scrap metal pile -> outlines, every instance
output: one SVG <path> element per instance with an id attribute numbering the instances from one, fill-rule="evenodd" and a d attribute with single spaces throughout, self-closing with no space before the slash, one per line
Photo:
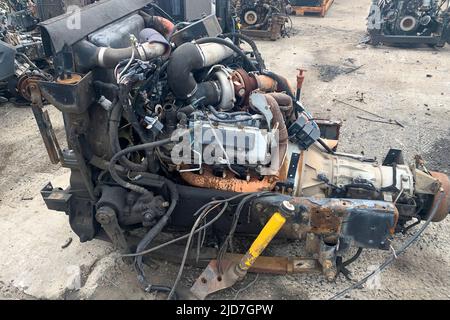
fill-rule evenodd
<path id="1" fill-rule="evenodd" d="M 124 253 L 134 257 L 139 282 L 145 290 L 166 292 L 173 298 L 185 264 L 202 261 L 191 257 L 208 251 L 214 258 L 191 290 L 199 298 L 228 287 L 251 271 L 278 273 L 321 271 L 330 281 L 346 270 L 343 258 L 351 248 L 390 250 L 395 233 L 404 231 L 424 220 L 441 221 L 448 215 L 450 203 L 450 181 L 446 175 L 428 171 L 421 160 L 411 164 L 404 163 L 401 151 L 391 150 L 382 165 L 370 158 L 336 152 L 338 130 L 332 123 L 318 124 L 299 101 L 302 79 L 299 75 L 297 88 L 292 87 L 286 78 L 268 70 L 255 44 L 240 34 L 222 34 L 216 17 L 212 15 L 194 24 L 178 27 L 159 15 L 150 1 L 141 0 L 125 3 L 120 0 L 108 0 L 81 9 L 81 19 L 89 22 L 76 31 L 67 29 L 67 15 L 41 23 L 45 53 L 54 58 L 56 70 L 60 70 L 55 81 L 36 81 L 32 87 L 33 110 L 51 160 L 71 170 L 70 188 L 63 190 L 48 184 L 41 192 L 48 208 L 67 213 L 72 228 L 82 242 L 98 239 L 108 239 Z M 150 253 L 167 254 L 172 251 L 182 261 L 176 284 L 170 287 L 152 284 L 144 272 L 143 256 Z M 307 255 L 303 257 L 258 257 L 274 237 L 305 241 Z M 47 114 L 42 110 L 42 97 L 63 113 L 69 149 L 60 149 Z M 240 253 L 237 236 L 252 239 L 259 235 L 245 256 Z M 163 231 L 174 235 L 174 240 L 162 244 L 158 237 Z M 247 41 L 253 52 L 241 50 L 242 41 Z M 195 242 L 196 251 L 189 250 Z"/>
<path id="2" fill-rule="evenodd" d="M 441 47 L 450 42 L 450 9 L 448 0 L 373 0 L 368 19 L 368 29 L 372 44 L 376 45 L 380 43 L 393 44 L 427 44 L 431 46 Z"/>
<path id="3" fill-rule="evenodd" d="M 242 33 L 252 37 L 265 38 L 273 40 L 277 40 L 278 38 L 288 36 L 289 31 L 287 26 L 290 21 L 289 15 L 293 12 L 289 0 L 238 0 L 233 3 L 235 14 L 239 19 Z"/>
<path id="4" fill-rule="evenodd" d="M 52 59 L 45 54 L 40 31 L 37 27 L 38 23 L 49 19 L 64 13 L 72 6 L 76 8 L 84 6 L 93 2 L 93 0 L 34 0 L 9 0 L 2 3 L 0 18 L 0 58 L 3 66 L 0 72 L 0 102 L 5 102 L 9 101 L 18 104 L 29 105 L 31 98 L 30 85 L 34 82 L 40 80 L 52 81 L 54 73 Z"/>
<path id="5" fill-rule="evenodd" d="M 49 65 L 45 56 L 40 35 L 36 28 L 39 20 L 35 15 L 35 7 L 33 2 L 29 1 L 10 1 L 10 6 L 4 8 L 0 18 L 0 57 L 2 64 L 2 68 L 0 72 L 0 100 L 4 102 L 9 100 L 16 101 L 16 99 L 30 101 L 31 97 L 28 88 L 30 80 L 51 80 L 53 77 L 42 69 L 48 69 Z"/>

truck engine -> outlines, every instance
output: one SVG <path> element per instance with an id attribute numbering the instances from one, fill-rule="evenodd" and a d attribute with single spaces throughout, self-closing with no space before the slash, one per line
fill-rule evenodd
<path id="1" fill-rule="evenodd" d="M 53 58 L 58 75 L 56 81 L 35 81 L 30 89 L 35 117 L 51 160 L 71 170 L 70 186 L 66 189 L 54 188 L 50 182 L 41 192 L 49 209 L 67 213 L 72 228 L 82 242 L 100 239 L 111 241 L 123 254 L 134 257 L 139 282 L 145 290 L 167 292 L 174 298 L 176 286 L 170 288 L 150 283 L 143 270 L 143 255 L 184 240 L 188 251 L 194 237 L 209 238 L 218 249 L 218 266 L 227 259 L 235 234 L 251 238 L 272 222 L 276 211 L 283 222 L 272 236 L 306 241 L 308 269 L 318 269 L 331 281 L 340 274 L 342 257 L 352 248 L 390 250 L 394 235 L 427 220 L 438 222 L 446 219 L 450 208 L 450 180 L 446 175 L 429 171 L 419 158 L 412 165 L 405 162 L 400 150 L 391 150 L 383 163 L 362 156 L 340 153 L 336 150 L 337 134 L 329 135 L 300 102 L 295 89 L 286 78 L 265 68 L 264 61 L 255 44 L 238 33 L 223 34 L 215 16 L 210 16 L 180 29 L 160 15 L 158 9 L 150 0 L 138 0 L 128 3 L 117 0 L 108 0 L 81 9 L 81 29 L 72 30 L 67 27 L 68 14 L 40 23 L 45 53 Z M 55 137 L 49 117 L 43 108 L 43 99 L 63 113 L 68 147 L 62 150 Z M 157 237 L 162 231 L 170 233 L 191 233 L 155 248 Z M 202 299 L 212 292 L 203 290 L 197 284 L 196 295 Z M 136 230 L 146 231 L 142 236 L 136 236 Z"/>
<path id="2" fill-rule="evenodd" d="M 376 45 L 380 43 L 393 44 L 426 44 L 431 46 L 442 47 L 447 43 L 450 43 L 450 11 L 449 2 L 446 0 L 386 0 L 381 1 L 373 0 L 368 19 L 368 29 L 371 39 L 372 44 Z"/>
<path id="3" fill-rule="evenodd" d="M 267 38 L 272 40 L 276 40 L 281 37 L 289 36 L 288 24 L 290 20 L 289 16 L 292 12 L 292 8 L 289 1 L 285 0 L 239 0 L 234 3 L 235 16 L 239 19 L 241 27 L 241 32 L 251 37 L 263 38 Z"/>

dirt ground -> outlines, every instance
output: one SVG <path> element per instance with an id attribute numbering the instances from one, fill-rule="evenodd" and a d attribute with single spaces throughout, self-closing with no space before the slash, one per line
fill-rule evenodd
<path id="1" fill-rule="evenodd" d="M 372 47 L 359 43 L 365 34 L 365 21 L 370 1 L 350 0 L 336 0 L 327 17 L 293 17 L 295 35 L 277 42 L 258 42 L 269 68 L 295 81 L 296 69 L 300 67 L 308 69 L 304 91 L 304 103 L 318 117 L 344 120 L 340 151 L 376 156 L 381 160 L 390 148 L 402 148 L 406 153 L 406 158 L 412 160 L 415 154 L 422 154 L 429 164 L 429 168 L 449 173 L 450 167 L 450 45 L 443 49 L 417 48 Z M 143 293 L 137 285 L 135 273 L 131 267 L 121 262 L 109 244 L 101 241 L 80 244 L 77 237 L 70 231 L 67 216 L 46 209 L 39 192 L 49 180 L 56 186 L 65 187 L 68 183 L 68 171 L 50 164 L 33 118 L 31 110 L 3 105 L 0 110 L 0 298 L 9 299 L 149 299 L 162 298 Z M 353 291 L 346 299 L 450 299 L 450 224 L 450 220 L 431 226 L 420 241 L 382 274 L 378 284 Z M 352 284 L 341 276 L 335 283 L 327 283 L 321 275 L 260 276 L 250 288 L 236 297 L 237 290 L 245 287 L 256 278 L 250 274 L 247 279 L 233 289 L 211 297 L 215 299 L 327 299 Z M 355 279 L 359 279 L 384 261 L 389 252 L 365 251 L 360 259 L 350 267 Z M 178 270 L 178 266 L 162 261 L 156 261 L 147 270 L 152 281 L 168 285 L 172 283 Z M 335 99 L 345 101 L 402 123 L 406 127 L 368 122 L 357 117 L 367 115 L 332 101 Z M 278 243 L 269 249 L 270 253 L 293 254 L 298 243 Z M 202 271 L 187 267 L 182 285 L 188 288 Z M 59 138 L 64 137 L 62 120 L 58 112 L 49 107 Z M 399 247 L 406 237 L 397 237 L 395 247 Z M 361 69 L 350 73 L 344 72 L 359 65 Z M 73 240 L 67 248 L 62 248 L 69 240 Z"/>

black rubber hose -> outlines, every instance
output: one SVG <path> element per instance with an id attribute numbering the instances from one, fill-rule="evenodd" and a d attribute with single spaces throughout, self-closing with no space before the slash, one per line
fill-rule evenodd
<path id="1" fill-rule="evenodd" d="M 356 261 L 361 255 L 364 249 L 359 247 L 357 252 L 353 257 L 346 261 L 341 264 L 343 265 L 341 266 L 346 267 L 350 265 Z"/>
<path id="2" fill-rule="evenodd" d="M 260 71 L 265 70 L 266 68 L 265 62 L 255 42 L 249 37 L 245 35 L 240 33 L 233 32 L 231 33 L 223 34 L 224 37 L 230 37 L 237 38 L 245 42 L 250 45 L 257 61 L 260 69 Z"/>
<path id="3" fill-rule="evenodd" d="M 335 154 L 335 153 L 321 137 L 318 141 L 321 146 L 327 151 L 327 153 L 331 154 Z"/>
<path id="4" fill-rule="evenodd" d="M 120 144 L 119 137 L 119 128 L 122 116 L 122 108 L 121 103 L 116 103 L 113 108 L 110 115 L 109 122 L 109 135 L 111 151 L 115 154 L 117 154 L 122 151 Z M 126 155 L 120 158 L 119 163 L 126 168 L 133 171 L 144 171 L 148 168 L 146 163 L 140 164 L 135 163 L 129 160 Z"/>
<path id="5" fill-rule="evenodd" d="M 121 186 L 125 188 L 136 192 L 142 194 L 149 194 L 150 192 L 146 189 L 137 185 L 127 182 L 121 178 L 117 172 L 116 164 L 121 158 L 131 153 L 142 151 L 152 150 L 158 147 L 171 143 L 172 142 L 171 138 L 158 141 L 144 144 L 127 148 L 114 155 L 109 164 L 109 171 L 113 180 Z"/>
<path id="6" fill-rule="evenodd" d="M 254 65 L 249 58 L 239 47 L 227 40 L 220 38 L 206 37 L 208 38 L 202 38 L 196 41 L 197 44 L 214 43 L 220 44 L 226 46 L 231 49 L 239 55 L 244 61 L 247 65 L 250 70 L 251 71 L 255 71 L 253 72 L 259 71 Z"/>
<path id="7" fill-rule="evenodd" d="M 273 72 L 267 70 L 263 70 L 261 74 L 265 76 L 269 77 L 277 82 L 279 88 L 287 94 L 295 101 L 297 101 L 295 94 L 291 89 L 289 85 L 285 79 L 277 74 Z"/>
<path id="8" fill-rule="evenodd" d="M 131 125 L 134 130 L 138 135 L 140 139 L 143 143 L 147 143 L 151 142 L 149 138 L 141 125 L 133 108 L 130 104 L 128 100 L 128 96 L 130 91 L 130 87 L 123 85 L 119 85 L 119 100 L 126 114 Z M 147 164 L 148 165 L 152 165 L 156 164 L 151 160 L 154 159 L 154 154 L 153 150 L 146 150 Z M 148 166 L 148 169 L 153 172 L 159 170 L 154 165 L 152 168 Z"/>
<path id="9" fill-rule="evenodd" d="M 142 142 L 146 143 L 150 142 L 148 138 L 141 125 L 140 124 L 135 112 L 130 104 L 128 99 L 129 99 L 130 88 L 126 86 L 122 85 L 119 88 L 119 100 L 125 113 L 128 118 L 128 120 L 132 126 L 132 127 L 138 135 Z"/>
<path id="10" fill-rule="evenodd" d="M 197 83 L 193 73 L 193 71 L 198 70 L 204 67 L 204 63 L 202 54 L 194 43 L 185 43 L 174 51 L 170 59 L 167 69 L 169 87 L 177 98 L 185 100 L 189 99 L 196 100 L 203 98 L 202 103 L 209 104 L 216 104 L 221 100 L 220 91 L 216 84 L 212 81 Z"/>
<path id="11" fill-rule="evenodd" d="M 175 23 L 176 22 L 174 18 L 168 13 L 159 6 L 158 5 L 154 3 L 150 3 L 149 6 L 153 8 L 156 11 L 163 17 L 167 19 L 173 23 Z"/>
<path id="12" fill-rule="evenodd" d="M 203 59 L 196 45 L 192 43 L 186 43 L 176 49 L 171 55 L 167 71 L 168 77 L 168 85 L 177 98 L 186 99 L 190 97 L 197 88 L 197 82 L 194 77 L 192 71 L 200 69 L 203 67 Z"/>
<path id="13" fill-rule="evenodd" d="M 162 180 L 169 190 L 171 199 L 171 203 L 166 213 L 158 222 L 145 236 L 138 245 L 136 252 L 138 254 L 146 250 L 147 248 L 153 241 L 162 231 L 168 223 L 170 218 L 178 203 L 179 199 L 179 194 L 176 185 L 171 181 L 163 177 L 150 174 L 146 173 L 139 173 L 136 175 L 146 178 L 150 181 L 160 182 Z M 143 267 L 143 256 L 139 254 L 135 259 L 136 268 L 138 269 L 138 280 L 146 289 L 146 291 L 158 291 L 168 293 L 170 293 L 172 289 L 168 287 L 162 286 L 156 286 L 152 285 L 147 281 Z M 158 182 L 155 186 L 159 186 Z"/>

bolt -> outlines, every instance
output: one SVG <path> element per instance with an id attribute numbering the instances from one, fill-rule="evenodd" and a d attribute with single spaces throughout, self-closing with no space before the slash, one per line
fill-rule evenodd
<path id="1" fill-rule="evenodd" d="M 283 201 L 282 206 L 281 204 L 281 209 L 285 214 L 289 215 L 293 215 L 295 212 L 295 207 L 291 202 L 287 201 Z"/>
<path id="2" fill-rule="evenodd" d="M 330 271 L 326 273 L 325 276 L 328 282 L 333 282 L 336 276 L 334 272 L 332 271 Z"/>
<path id="3" fill-rule="evenodd" d="M 164 208 L 168 208 L 170 206 L 170 202 L 167 202 L 167 201 L 163 203 L 162 206 Z"/>
<path id="4" fill-rule="evenodd" d="M 104 225 L 110 224 L 112 221 L 113 217 L 115 214 L 114 210 L 112 208 L 106 207 L 102 207 L 98 209 L 96 216 L 97 221 L 101 224 Z"/>

